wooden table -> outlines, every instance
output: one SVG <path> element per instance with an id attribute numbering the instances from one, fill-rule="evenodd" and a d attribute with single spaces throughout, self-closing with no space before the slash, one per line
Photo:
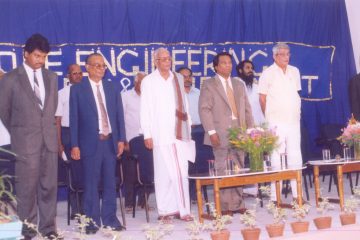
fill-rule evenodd
<path id="1" fill-rule="evenodd" d="M 279 207 L 281 203 L 280 185 L 280 181 L 284 180 L 288 180 L 295 179 L 297 183 L 298 200 L 300 207 L 302 204 L 302 171 L 305 167 L 300 166 L 294 167 L 289 166 L 287 169 L 273 168 L 269 167 L 266 171 L 258 172 L 250 172 L 249 169 L 242 169 L 238 172 L 232 172 L 227 174 L 223 173 L 217 173 L 216 175 L 202 174 L 198 174 L 190 175 L 188 179 L 194 179 L 196 182 L 197 197 L 199 220 L 201 222 L 203 222 L 203 206 L 201 190 L 202 192 L 202 186 L 213 185 L 214 191 L 215 206 L 217 213 L 221 213 L 220 194 L 220 189 L 222 188 L 239 186 L 253 184 L 268 182 L 276 182 L 276 193 L 277 203 Z"/>
<path id="2" fill-rule="evenodd" d="M 308 161 L 309 165 L 313 166 L 314 178 L 315 192 L 316 206 L 319 206 L 319 199 L 321 199 L 320 193 L 320 189 L 319 172 L 322 170 L 333 171 L 337 172 L 338 183 L 339 197 L 339 202 L 341 210 L 345 209 L 344 208 L 344 197 L 343 174 L 348 173 L 360 171 L 360 160 L 355 160 L 351 159 L 347 161 L 343 159 L 338 160 L 335 159 L 323 160 Z"/>

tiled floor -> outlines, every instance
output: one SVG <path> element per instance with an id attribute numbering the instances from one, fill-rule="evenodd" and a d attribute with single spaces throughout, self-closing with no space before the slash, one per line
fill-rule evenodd
<path id="1" fill-rule="evenodd" d="M 360 233 L 360 226 L 356 226 L 354 231 L 354 226 L 346 228 L 342 227 L 341 226 L 339 218 L 339 205 L 335 203 L 335 209 L 327 214 L 332 216 L 332 228 L 329 230 L 321 231 L 324 237 L 318 236 L 318 232 L 311 220 L 317 216 L 314 199 L 314 188 L 310 188 L 310 203 L 312 207 L 308 216 L 306 219 L 310 221 L 310 233 L 307 235 L 294 235 L 291 230 L 289 223 L 295 220 L 291 216 L 291 209 L 287 210 L 288 216 L 285 229 L 284 239 L 292 238 L 291 239 L 309 239 L 312 234 L 322 240 L 331 239 L 339 234 L 342 240 L 342 231 L 348 235 L 358 237 Z M 144 210 L 137 210 L 135 219 L 129 214 L 126 215 L 127 226 L 127 230 L 121 233 L 119 239 L 130 239 L 137 240 L 146 239 L 143 231 L 143 227 L 146 223 L 145 212 Z M 57 219 L 58 227 L 64 234 L 66 239 L 80 239 L 76 229 L 75 222 L 71 220 L 71 225 L 67 227 L 66 220 L 66 201 L 59 201 L 58 206 L 58 217 Z M 179 220 L 174 220 L 173 225 L 174 228 L 172 234 L 164 237 L 164 239 L 181 240 L 190 238 L 186 230 L 186 226 L 187 224 Z M 267 212 L 265 208 L 258 208 L 257 215 L 257 223 L 261 230 L 261 234 L 260 239 L 269 239 L 265 227 L 265 226 L 272 221 L 272 217 Z M 231 232 L 231 239 L 242 239 L 240 231 L 243 227 L 239 219 L 240 214 L 235 214 L 232 223 L 227 227 Z M 325 182 L 321 182 L 324 195 L 336 197 L 337 193 L 335 185 L 332 187 L 332 191 L 329 194 L 327 191 L 329 178 L 327 175 Z M 84 236 L 85 239 L 116 239 L 110 236 L 105 236 L 103 233 L 99 232 L 95 235 Z M 157 212 L 155 210 L 150 213 L 150 224 L 153 226 L 157 226 Z M 348 179 L 344 179 L 345 192 L 346 197 L 350 197 L 350 189 Z M 210 239 L 210 232 L 205 232 L 200 235 L 202 240 Z M 249 197 L 245 199 L 247 207 L 254 202 L 254 198 Z M 150 206 L 156 207 L 154 195 L 153 193 L 150 198 Z M 192 204 L 192 213 L 197 217 L 197 206 Z M 290 202 L 292 198 L 290 195 L 286 200 L 283 195 L 283 202 Z M 212 198 L 212 192 L 210 188 L 208 191 L 210 200 Z M 118 212 L 119 220 L 121 217 L 120 210 Z M 355 174 L 353 174 L 353 179 L 355 182 Z"/>

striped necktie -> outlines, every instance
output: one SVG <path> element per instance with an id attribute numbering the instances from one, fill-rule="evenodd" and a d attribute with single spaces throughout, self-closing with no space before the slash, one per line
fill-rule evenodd
<path id="1" fill-rule="evenodd" d="M 38 81 L 36 75 L 36 71 L 34 71 L 34 92 L 36 96 L 36 99 L 38 103 L 40 108 L 42 109 L 43 108 L 43 104 L 41 98 L 40 89 Z"/>
<path id="2" fill-rule="evenodd" d="M 108 118 L 104 103 L 101 94 L 100 89 L 100 85 L 96 85 L 97 89 L 97 96 L 99 104 L 100 112 L 101 116 L 102 134 L 107 135 L 110 133 L 109 125 L 108 122 Z"/>
<path id="3" fill-rule="evenodd" d="M 231 109 L 233 114 L 236 118 L 238 118 L 238 114 L 236 106 L 235 99 L 233 91 L 230 86 L 228 82 L 229 81 L 231 80 L 225 80 L 226 86 L 226 92 L 230 106 Z"/>

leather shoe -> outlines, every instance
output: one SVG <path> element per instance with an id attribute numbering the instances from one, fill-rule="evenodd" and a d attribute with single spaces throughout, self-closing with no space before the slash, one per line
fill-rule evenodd
<path id="1" fill-rule="evenodd" d="M 89 227 L 86 227 L 86 233 L 87 235 L 96 234 L 98 230 L 98 228 L 93 226 Z"/>
<path id="2" fill-rule="evenodd" d="M 223 210 L 225 211 L 221 211 L 222 216 L 223 215 L 226 215 L 233 216 L 233 211 L 229 210 Z"/>
<path id="3" fill-rule="evenodd" d="M 112 230 L 113 231 L 121 231 L 126 230 L 126 227 L 125 227 L 121 225 L 120 226 L 114 227 L 108 226 L 104 226 L 104 228 L 108 228 Z"/>
<path id="4" fill-rule="evenodd" d="M 57 232 L 51 231 L 53 232 L 50 232 L 46 234 L 45 233 L 45 237 L 44 235 L 45 239 L 53 240 L 54 239 L 60 240 L 64 239 L 63 236 L 59 235 Z"/>
<path id="5" fill-rule="evenodd" d="M 245 208 L 241 208 L 235 212 L 242 214 L 243 214 L 248 210 Z"/>

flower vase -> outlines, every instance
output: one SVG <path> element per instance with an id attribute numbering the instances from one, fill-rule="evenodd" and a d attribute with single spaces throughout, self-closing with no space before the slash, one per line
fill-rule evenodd
<path id="1" fill-rule="evenodd" d="M 360 160 L 360 142 L 358 141 L 354 141 L 354 159 L 359 160 Z"/>
<path id="2" fill-rule="evenodd" d="M 254 152 L 249 152 L 250 170 L 251 172 L 255 172 L 262 171 L 264 170 L 263 161 L 263 152 L 259 151 L 252 151 Z"/>

